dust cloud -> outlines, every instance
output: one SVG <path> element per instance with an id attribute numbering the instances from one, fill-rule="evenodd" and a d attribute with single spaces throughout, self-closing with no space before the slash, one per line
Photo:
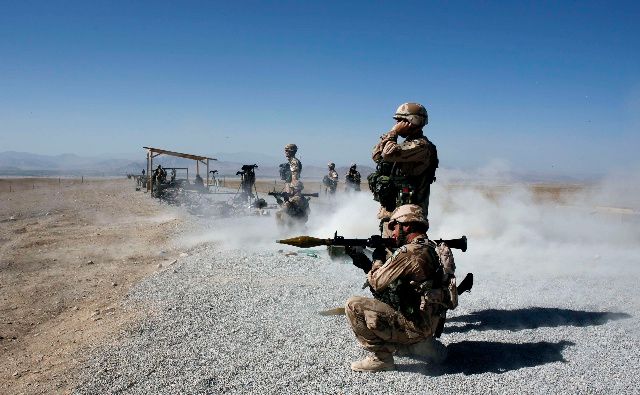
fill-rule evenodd
<path id="1" fill-rule="evenodd" d="M 474 174 L 464 174 L 460 172 L 444 172 L 432 186 L 430 209 L 430 238 L 456 238 L 466 234 L 470 246 L 466 254 L 456 250 L 457 267 L 465 271 L 489 270 L 495 272 L 511 273 L 515 270 L 530 273 L 571 275 L 583 272 L 610 273 L 616 271 L 628 274 L 638 274 L 640 267 L 640 207 L 638 186 L 640 179 L 622 174 L 613 174 L 600 182 L 588 185 L 550 185 L 561 197 L 551 198 L 530 185 L 509 180 L 503 165 L 492 165 Z M 276 244 L 276 239 L 304 234 L 324 238 L 332 237 L 335 232 L 346 237 L 366 238 L 379 232 L 376 216 L 378 205 L 367 191 L 349 195 L 339 191 L 333 199 L 323 195 L 318 199 L 312 199 L 310 219 L 306 226 L 285 231 L 277 227 L 273 215 L 216 219 L 210 229 L 182 240 L 191 245 L 212 242 L 224 248 L 239 248 L 252 251 L 295 250 L 295 248 Z"/>
<path id="2" fill-rule="evenodd" d="M 560 190 L 562 197 L 557 199 L 541 196 L 539 190 L 523 184 L 496 185 L 492 187 L 478 188 L 471 187 L 447 188 L 445 183 L 433 184 L 430 213 L 431 236 L 448 238 L 466 234 L 469 239 L 469 251 L 464 254 L 457 253 L 457 262 L 464 262 L 470 272 L 473 267 L 500 272 L 525 272 L 545 274 L 571 275 L 583 272 L 638 274 L 640 267 L 640 194 L 635 186 L 640 185 L 638 176 L 611 175 L 600 182 L 578 187 L 574 185 L 552 185 L 556 190 Z"/>

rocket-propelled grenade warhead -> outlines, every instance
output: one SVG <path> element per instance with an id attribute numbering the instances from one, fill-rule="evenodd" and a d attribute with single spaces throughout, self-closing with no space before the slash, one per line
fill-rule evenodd
<path id="1" fill-rule="evenodd" d="M 308 248 L 325 245 L 331 245 L 332 239 L 322 239 L 314 237 L 308 236 L 296 236 L 298 237 L 287 238 L 289 239 L 276 240 L 276 242 L 281 244 L 285 244 L 301 248 Z"/>

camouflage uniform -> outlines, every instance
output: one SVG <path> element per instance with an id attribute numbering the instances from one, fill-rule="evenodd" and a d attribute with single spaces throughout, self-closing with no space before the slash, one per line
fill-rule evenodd
<path id="1" fill-rule="evenodd" d="M 377 162 L 381 160 L 393 163 L 398 171 L 407 176 L 413 178 L 412 186 L 414 189 L 414 203 L 422 207 L 426 215 L 428 215 L 430 188 L 433 179 L 429 177 L 418 177 L 424 174 L 431 165 L 432 161 L 437 159 L 437 152 L 435 146 L 423 135 L 409 137 L 402 143 L 397 143 L 397 137 L 392 137 L 387 134 L 382 135 L 379 143 L 373 148 L 372 159 Z M 381 206 L 378 213 L 378 219 L 390 218 L 391 213 Z"/>
<path id="2" fill-rule="evenodd" d="M 373 352 L 393 352 L 398 344 L 410 344 L 422 341 L 433 334 L 437 326 L 439 318 L 426 315 L 419 310 L 420 304 L 419 296 L 414 300 L 409 293 L 399 298 L 409 298 L 400 302 L 409 305 L 401 307 L 406 311 L 398 311 L 388 304 L 377 299 L 362 297 L 352 297 L 346 303 L 345 310 L 350 324 L 358 340 L 366 350 Z M 395 287 L 399 283 L 409 287 L 409 282 L 422 283 L 428 280 L 434 280 L 439 266 L 438 256 L 433 247 L 429 245 L 426 235 L 416 237 L 410 242 L 400 248 L 384 262 L 380 261 L 375 261 L 371 270 L 367 275 L 368 282 L 373 292 L 383 292 L 389 287 Z"/>
<path id="3" fill-rule="evenodd" d="M 328 189 L 329 194 L 335 194 L 336 191 L 339 178 L 338 174 L 335 168 L 330 167 L 327 175 L 325 180 L 325 184 Z"/>
<path id="4" fill-rule="evenodd" d="M 300 160 L 295 157 L 292 157 L 288 159 L 288 161 L 291 173 L 291 177 L 292 179 L 291 184 L 294 184 L 300 180 L 301 174 L 302 165 L 300 161 Z"/>
<path id="5" fill-rule="evenodd" d="M 427 238 L 426 234 L 414 231 L 412 239 L 392 253 L 387 251 L 384 259 L 374 251 L 374 260 L 367 274 L 367 282 L 375 299 L 364 297 L 352 297 L 346 301 L 345 312 L 350 325 L 359 343 L 373 354 L 364 360 L 352 363 L 352 369 L 358 371 L 376 371 L 393 369 L 393 352 L 403 346 L 419 343 L 425 344 L 424 340 L 432 340 L 440 322 L 444 296 L 440 254 L 450 254 L 450 249 L 445 246 L 442 251 L 436 250 L 436 245 Z M 403 205 L 396 209 L 391 217 L 391 224 L 400 223 L 420 223 L 428 229 L 428 223 L 421 208 L 416 205 Z M 367 266 L 356 263 L 359 254 L 363 253 L 349 254 L 354 260 L 354 264 L 366 271 Z"/>
<path id="6" fill-rule="evenodd" d="M 381 136 L 379 143 L 374 146 L 371 158 L 378 164 L 384 162 L 392 166 L 393 177 L 399 176 L 404 179 L 403 183 L 409 186 L 410 194 L 405 195 L 407 200 L 396 204 L 417 204 L 422 208 L 426 217 L 428 216 L 428 211 L 430 191 L 430 185 L 435 179 L 435 171 L 438 166 L 437 147 L 425 137 L 422 130 L 428 122 L 428 115 L 425 107 L 417 103 L 403 103 L 396 111 L 394 118 L 397 122 L 408 122 L 412 128 L 404 131 L 405 140 L 398 144 L 397 137 L 400 133 L 395 127 L 389 132 Z M 391 214 L 389 210 L 393 210 L 395 206 L 381 204 L 378 214 L 384 235 L 388 236 L 384 223 Z"/>
<path id="7" fill-rule="evenodd" d="M 300 180 L 301 176 L 302 166 L 301 162 L 295 157 L 298 148 L 296 144 L 287 144 L 284 149 L 287 160 L 288 166 L 288 172 L 282 173 L 282 166 L 287 166 L 286 163 L 281 165 L 281 176 L 285 182 L 285 188 L 296 185 Z"/>
<path id="8" fill-rule="evenodd" d="M 356 165 L 352 165 L 349 171 L 345 177 L 345 191 L 353 190 L 360 191 L 361 177 L 360 173 L 356 169 Z"/>
<path id="9" fill-rule="evenodd" d="M 307 223 L 310 210 L 308 199 L 301 194 L 303 187 L 300 181 L 296 185 L 286 186 L 284 191 L 290 195 L 288 199 L 282 203 L 281 208 L 275 213 L 277 224 L 284 226 L 292 226 Z"/>

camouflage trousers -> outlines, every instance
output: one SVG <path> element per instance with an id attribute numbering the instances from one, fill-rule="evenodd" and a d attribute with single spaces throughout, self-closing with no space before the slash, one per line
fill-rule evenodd
<path id="1" fill-rule="evenodd" d="M 348 299 L 345 306 L 345 312 L 350 325 L 359 343 L 367 350 L 371 352 L 395 352 L 397 345 L 407 345 L 423 341 L 432 335 L 430 330 L 419 326 L 395 310 L 390 306 L 376 299 L 356 296 Z"/>

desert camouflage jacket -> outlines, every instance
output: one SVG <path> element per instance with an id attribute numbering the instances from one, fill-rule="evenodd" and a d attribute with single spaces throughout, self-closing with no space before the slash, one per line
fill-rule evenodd
<path id="1" fill-rule="evenodd" d="M 292 181 L 293 182 L 300 180 L 301 175 L 302 165 L 300 161 L 295 157 L 292 157 L 288 159 L 289 164 L 291 173 Z"/>
<path id="2" fill-rule="evenodd" d="M 425 234 L 415 238 L 409 243 L 399 248 L 384 262 L 378 260 L 373 262 L 372 268 L 367 275 L 367 282 L 375 298 L 387 304 L 414 322 L 423 322 L 423 317 L 420 313 L 421 295 L 417 287 L 426 281 L 436 281 L 437 271 L 439 267 L 439 261 L 436 251 L 429 243 Z"/>
<path id="3" fill-rule="evenodd" d="M 417 283 L 421 283 L 430 279 L 434 279 L 436 272 L 439 267 L 439 259 L 435 250 L 429 243 L 426 235 L 420 235 L 407 244 L 395 250 L 393 254 L 390 254 L 385 262 L 378 260 L 374 261 L 372 268 L 367 275 L 368 283 L 374 291 L 382 291 L 391 284 L 400 279 L 402 282 L 407 284 L 412 281 Z"/>
<path id="4" fill-rule="evenodd" d="M 336 182 L 337 182 L 339 178 L 338 173 L 334 170 L 329 170 L 328 175 L 328 177 Z"/>
<path id="5" fill-rule="evenodd" d="M 374 146 L 372 154 L 372 159 L 376 162 L 383 160 L 387 162 L 395 162 L 402 173 L 408 176 L 415 176 L 424 173 L 430 166 L 437 156 L 434 152 L 436 147 L 424 136 L 410 137 L 401 143 L 397 143 L 397 137 L 391 137 L 388 132 L 382 136 L 379 143 Z"/>

